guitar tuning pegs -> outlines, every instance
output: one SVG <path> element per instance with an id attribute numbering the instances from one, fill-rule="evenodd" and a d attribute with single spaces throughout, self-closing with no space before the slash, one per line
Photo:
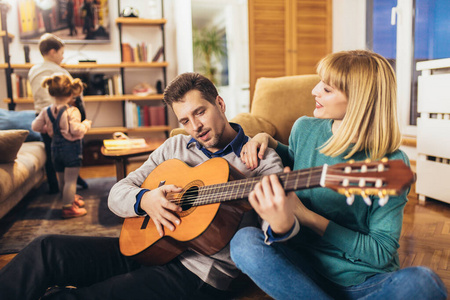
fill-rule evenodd
<path id="1" fill-rule="evenodd" d="M 380 206 L 384 206 L 388 201 L 389 199 L 389 195 L 386 195 L 388 194 L 382 192 L 381 190 L 378 194 L 379 198 L 379 201 L 378 202 Z"/>
<path id="2" fill-rule="evenodd" d="M 364 201 L 368 206 L 372 205 L 372 201 L 371 200 L 363 190 L 361 193 L 361 195 Z"/>
<path id="3" fill-rule="evenodd" d="M 355 196 L 353 195 L 355 194 L 351 194 L 347 191 L 345 191 L 345 196 L 347 197 L 346 201 L 349 206 L 353 204 Z"/>

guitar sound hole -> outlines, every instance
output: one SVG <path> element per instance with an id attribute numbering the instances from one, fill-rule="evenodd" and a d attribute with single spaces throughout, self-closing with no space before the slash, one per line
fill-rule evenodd
<path id="1" fill-rule="evenodd" d="M 192 207 L 196 200 L 198 196 L 198 190 L 199 190 L 198 186 L 192 186 L 185 192 L 181 200 L 180 206 L 182 207 L 182 211 L 186 211 Z"/>

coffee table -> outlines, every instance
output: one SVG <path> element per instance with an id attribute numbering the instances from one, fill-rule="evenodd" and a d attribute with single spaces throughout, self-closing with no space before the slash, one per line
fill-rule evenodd
<path id="1" fill-rule="evenodd" d="M 104 156 L 115 160 L 116 172 L 116 177 L 118 181 L 126 177 L 127 173 L 127 167 L 129 158 L 138 156 L 147 155 L 151 153 L 162 144 L 165 140 L 147 140 L 147 147 L 132 148 L 128 149 L 112 150 L 108 150 L 102 145 L 101 152 Z"/>

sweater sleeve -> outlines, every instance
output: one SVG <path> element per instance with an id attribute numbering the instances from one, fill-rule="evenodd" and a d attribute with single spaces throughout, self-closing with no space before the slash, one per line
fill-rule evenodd
<path id="1" fill-rule="evenodd" d="M 164 152 L 169 150 L 164 146 L 167 145 L 167 140 L 164 144 L 151 153 L 149 157 L 141 167 L 127 175 L 127 177 L 121 180 L 114 185 L 110 191 L 108 198 L 108 206 L 111 211 L 120 217 L 126 218 L 138 216 L 135 210 L 136 196 L 142 191 L 141 185 L 152 171 L 165 160 Z"/>
<path id="2" fill-rule="evenodd" d="M 293 170 L 294 164 L 294 157 L 295 149 L 291 148 L 296 146 L 301 137 L 302 130 L 300 129 L 303 125 L 302 121 L 303 117 L 297 120 L 293 125 L 289 138 L 289 146 L 284 144 L 280 142 L 277 143 L 277 147 L 275 149 L 277 153 L 281 158 L 284 166 L 289 166 Z"/>
<path id="3" fill-rule="evenodd" d="M 280 142 L 278 142 L 276 147 L 275 150 L 280 157 L 284 166 L 289 166 L 292 170 L 294 161 L 292 158 L 291 153 L 289 146 L 285 145 Z"/>
<path id="4" fill-rule="evenodd" d="M 278 173 L 283 171 L 283 165 L 281 160 L 279 156 L 273 149 L 269 148 L 263 160 L 260 161 L 260 164 L 256 170 L 256 174 L 253 175 L 256 176 L 261 176 L 273 174 Z"/>
<path id="5" fill-rule="evenodd" d="M 67 110 L 68 116 L 68 124 L 69 128 L 68 132 L 72 135 L 74 139 L 79 139 L 83 138 L 86 132 L 90 129 L 90 125 L 89 122 L 85 121 L 81 122 L 81 115 L 79 110 L 75 107 L 71 107 Z"/>
<path id="6" fill-rule="evenodd" d="M 45 109 L 43 110 L 42 110 L 36 118 L 32 121 L 31 128 L 34 131 L 42 133 L 47 133 L 46 125 L 45 120 L 45 114 L 47 113 Z"/>

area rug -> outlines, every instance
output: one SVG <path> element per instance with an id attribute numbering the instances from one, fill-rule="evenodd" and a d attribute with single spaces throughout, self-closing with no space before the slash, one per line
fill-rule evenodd
<path id="1" fill-rule="evenodd" d="M 116 181 L 115 177 L 110 177 L 106 178 L 98 178 L 86 179 L 90 188 L 83 190 L 78 190 L 77 193 L 81 195 L 85 202 L 85 207 L 88 212 L 86 216 L 70 219 L 61 219 L 61 203 L 57 195 L 50 195 L 46 193 L 46 184 L 44 184 L 38 189 L 33 191 L 18 204 L 13 210 L 0 220 L 0 254 L 16 253 L 22 249 L 36 237 L 45 234 L 63 234 L 72 235 L 95 236 L 118 237 L 119 235 L 123 220 L 112 213 L 107 206 L 107 199 L 111 188 Z"/>

